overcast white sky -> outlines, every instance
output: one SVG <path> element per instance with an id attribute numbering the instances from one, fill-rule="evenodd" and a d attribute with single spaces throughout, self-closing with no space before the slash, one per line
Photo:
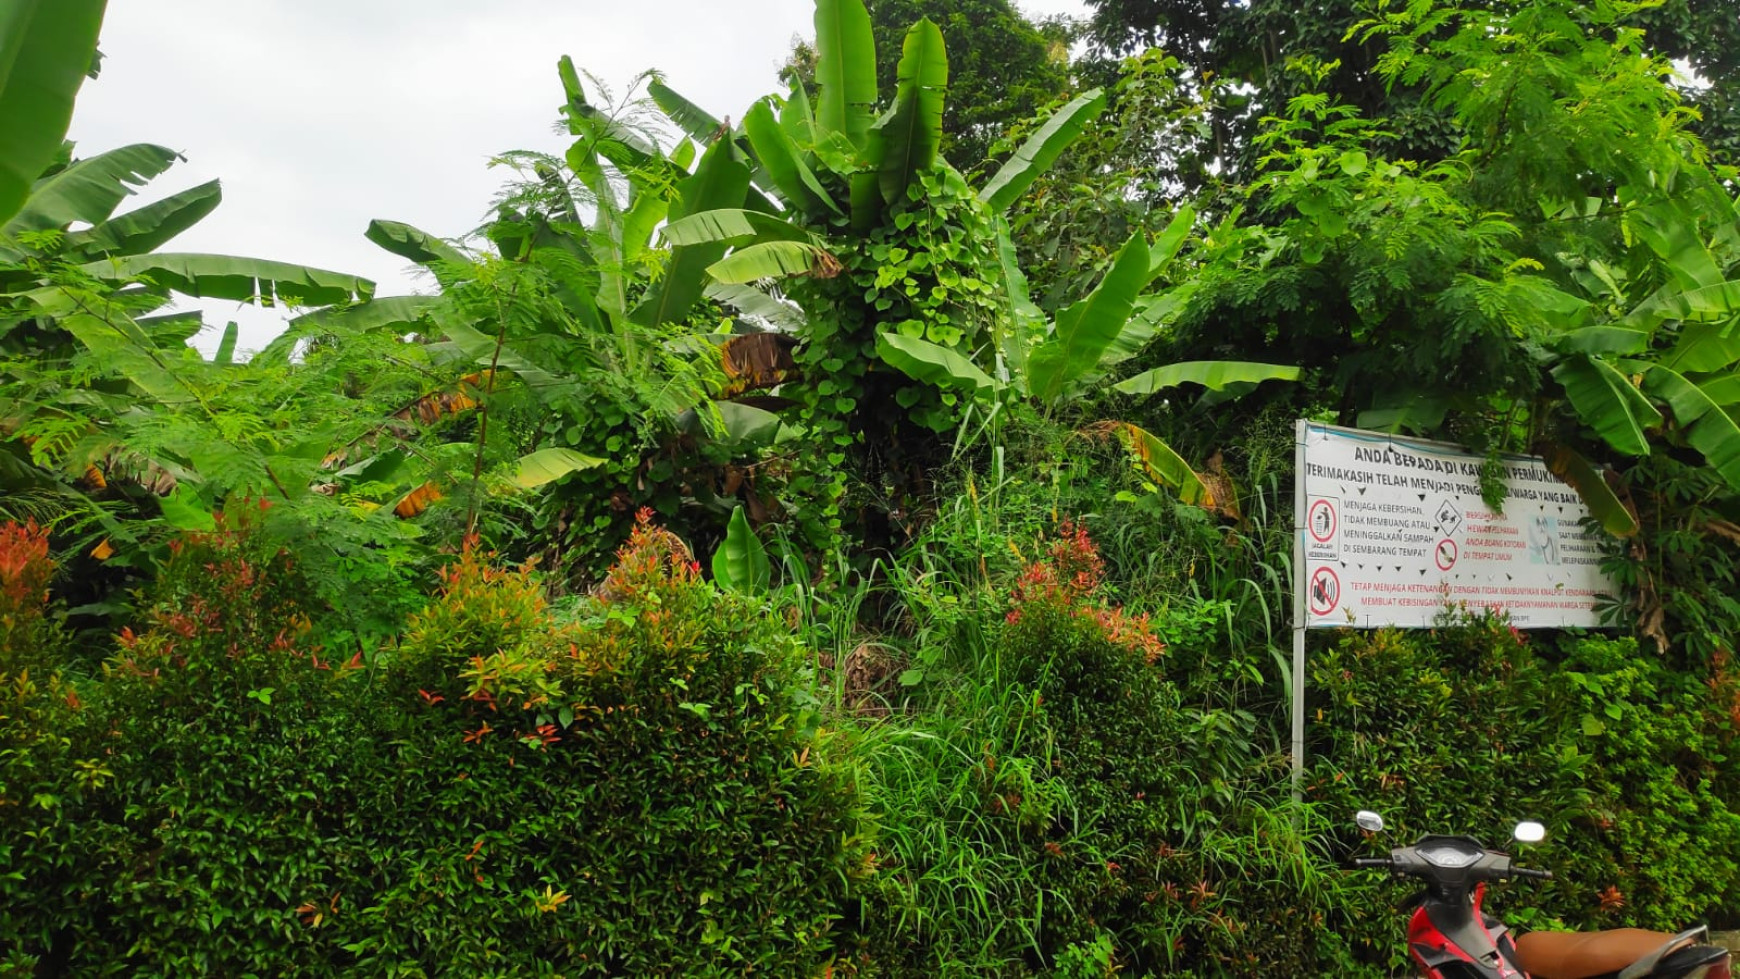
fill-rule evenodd
<path id="1" fill-rule="evenodd" d="M 375 217 L 404 221 L 441 236 L 457 236 L 478 225 L 507 174 L 485 166 L 492 155 L 507 149 L 563 150 L 565 140 L 553 132 L 561 90 L 554 66 L 562 54 L 617 87 L 648 67 L 663 71 L 669 84 L 716 115 L 737 118 L 754 99 L 778 88 L 775 74 L 796 35 L 813 33 L 811 0 L 222 0 L 110 0 L 101 42 L 106 59 L 101 77 L 83 88 L 70 133 L 84 155 L 139 141 L 165 144 L 188 157 L 127 207 L 216 178 L 223 180 L 224 204 L 169 249 L 236 254 L 308 264 L 370 277 L 384 296 L 418 290 L 402 261 L 368 242 L 362 232 Z M 241 321 L 243 349 L 259 349 L 281 326 L 281 315 L 207 303 L 207 322 Z M 1030 15 L 1085 15 L 1083 0 L 1016 0 Z M 212 350 L 217 335 L 208 332 L 199 345 Z"/>

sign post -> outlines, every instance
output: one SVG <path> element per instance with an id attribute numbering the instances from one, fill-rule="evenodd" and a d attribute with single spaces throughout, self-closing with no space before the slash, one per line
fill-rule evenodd
<path id="1" fill-rule="evenodd" d="M 1302 800 L 1305 760 L 1305 745 L 1306 609 L 1305 588 L 1298 584 L 1305 565 L 1307 526 L 1310 516 L 1306 498 L 1306 445 L 1307 421 L 1299 420 L 1296 427 L 1295 477 L 1295 519 L 1292 573 L 1295 581 L 1294 594 L 1291 727 L 1292 795 L 1295 802 Z"/>
<path id="2" fill-rule="evenodd" d="M 1301 797 L 1305 755 L 1305 630 L 1316 628 L 1429 628 L 1448 609 L 1503 612 L 1519 628 L 1601 627 L 1596 600 L 1615 588 L 1600 569 L 1600 545 L 1583 527 L 1588 507 L 1536 457 L 1509 454 L 1499 459 L 1506 490 L 1502 508 L 1489 507 L 1479 491 L 1484 458 L 1455 445 L 1300 421 L 1296 429 L 1294 584 L 1294 657 L 1292 673 L 1292 752 L 1294 797 Z"/>

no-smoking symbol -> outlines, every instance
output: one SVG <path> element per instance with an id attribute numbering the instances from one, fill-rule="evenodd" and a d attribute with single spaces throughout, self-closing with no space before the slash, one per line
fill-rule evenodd
<path id="1" fill-rule="evenodd" d="M 1435 562 L 1440 571 L 1448 571 L 1453 568 L 1458 558 L 1458 548 L 1454 540 L 1446 538 L 1439 541 L 1435 550 Z"/>
<path id="2" fill-rule="evenodd" d="M 1338 577 L 1332 568 L 1324 566 L 1313 572 L 1308 587 L 1308 600 L 1311 613 L 1317 616 L 1324 616 L 1333 612 L 1339 604 L 1340 592 L 1340 585 Z"/>

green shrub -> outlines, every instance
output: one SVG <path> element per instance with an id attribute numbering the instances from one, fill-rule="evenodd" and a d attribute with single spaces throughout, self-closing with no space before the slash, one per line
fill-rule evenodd
<path id="1" fill-rule="evenodd" d="M 1392 824 L 1391 837 L 1405 841 L 1425 832 L 1470 833 L 1496 845 L 1518 819 L 1539 819 L 1550 829 L 1546 843 L 1527 849 L 1527 863 L 1556 871 L 1552 884 L 1512 884 L 1495 890 L 1491 902 L 1513 926 L 1636 927 L 1672 930 L 1725 913 L 1740 895 L 1740 869 L 1733 856 L 1740 839 L 1740 760 L 1733 751 L 1732 680 L 1724 676 L 1709 682 L 1670 669 L 1627 639 L 1569 636 L 1556 651 L 1550 636 L 1539 644 L 1499 621 L 1483 620 L 1422 633 L 1350 633 L 1311 659 L 1312 764 L 1306 792 L 1346 819 L 1355 808 L 1375 808 Z M 1347 904 L 1336 926 L 1367 961 L 1400 962 L 1396 917 L 1380 902 L 1395 895 L 1377 893 Z M 1339 847 L 1354 846 L 1350 828 L 1341 828 Z"/>
<path id="2" fill-rule="evenodd" d="M 589 975 L 804 975 L 821 971 L 831 954 L 846 884 L 868 872 L 851 772 L 834 761 L 834 735 L 817 727 L 797 646 L 761 608 L 704 583 L 678 540 L 642 523 L 600 596 L 577 622 L 556 621 L 527 569 L 503 572 L 469 549 L 446 571 L 439 598 L 412 622 L 401 647 L 371 668 L 359 656 L 335 663 L 311 640 L 297 569 L 244 512 L 178 542 L 149 597 L 139 631 L 129 631 L 82 710 L 19 686 L 41 712 L 22 716 L 37 737 L 19 753 L 11 699 L 4 710 L 7 786 L 24 759 L 58 797 L 52 805 L 6 808 L 9 832 L 0 851 L 2 961 L 54 975 Z M 96 770 L 74 761 L 87 749 L 102 759 Z"/>

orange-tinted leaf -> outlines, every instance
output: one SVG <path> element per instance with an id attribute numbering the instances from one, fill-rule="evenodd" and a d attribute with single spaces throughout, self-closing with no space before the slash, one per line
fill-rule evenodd
<path id="1" fill-rule="evenodd" d="M 394 508 L 395 514 L 402 519 L 409 519 L 417 516 L 426 510 L 433 503 L 444 497 L 436 482 L 431 481 L 425 483 L 405 496 Z"/>

